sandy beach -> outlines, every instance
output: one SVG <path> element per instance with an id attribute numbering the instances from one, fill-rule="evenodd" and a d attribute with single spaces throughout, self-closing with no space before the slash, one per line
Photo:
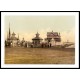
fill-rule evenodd
<path id="1" fill-rule="evenodd" d="M 63 48 L 63 49 L 49 48 L 26 48 L 18 47 L 14 47 L 12 48 L 5 48 L 5 64 L 75 64 L 75 49 L 67 49 Z"/>

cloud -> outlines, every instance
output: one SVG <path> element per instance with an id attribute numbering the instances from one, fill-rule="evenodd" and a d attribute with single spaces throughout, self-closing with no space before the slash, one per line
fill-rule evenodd
<path id="1" fill-rule="evenodd" d="M 75 33 L 74 29 L 70 29 L 72 30 L 66 31 L 61 32 L 61 36 L 62 42 L 66 42 L 67 40 L 71 42 L 75 42 Z"/>

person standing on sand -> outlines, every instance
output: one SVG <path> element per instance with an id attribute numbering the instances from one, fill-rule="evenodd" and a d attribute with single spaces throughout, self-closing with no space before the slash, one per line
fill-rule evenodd
<path id="1" fill-rule="evenodd" d="M 51 48 L 51 44 L 50 42 L 50 46 Z"/>

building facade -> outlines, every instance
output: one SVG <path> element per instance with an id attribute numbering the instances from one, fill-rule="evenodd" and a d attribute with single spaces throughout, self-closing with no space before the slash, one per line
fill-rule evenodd
<path id="1" fill-rule="evenodd" d="M 60 44 L 61 40 L 61 38 L 60 33 L 56 32 L 52 32 L 54 31 L 50 32 L 47 32 L 47 38 L 45 38 L 45 40 L 47 43 L 51 43 L 52 46 L 59 44 Z"/>

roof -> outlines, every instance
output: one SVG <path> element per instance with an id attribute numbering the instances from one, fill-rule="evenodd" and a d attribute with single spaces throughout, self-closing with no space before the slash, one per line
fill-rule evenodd
<path id="1" fill-rule="evenodd" d="M 31 39 L 33 40 L 44 40 L 38 36 L 40 35 L 37 31 L 36 35 L 37 36 Z"/>
<path id="2" fill-rule="evenodd" d="M 38 32 L 36 34 L 40 35 Z"/>
<path id="3" fill-rule="evenodd" d="M 32 40 L 38 39 L 43 40 L 42 38 L 38 37 L 34 37 Z"/>
<path id="4" fill-rule="evenodd" d="M 13 31 L 12 35 L 16 35 Z"/>
<path id="5" fill-rule="evenodd" d="M 55 32 L 47 32 L 47 38 L 60 38 L 61 37 L 60 34 L 61 33 Z"/>
<path id="6" fill-rule="evenodd" d="M 52 35 L 50 34 L 57 35 L 58 35 L 58 32 L 47 32 L 47 35 Z"/>

